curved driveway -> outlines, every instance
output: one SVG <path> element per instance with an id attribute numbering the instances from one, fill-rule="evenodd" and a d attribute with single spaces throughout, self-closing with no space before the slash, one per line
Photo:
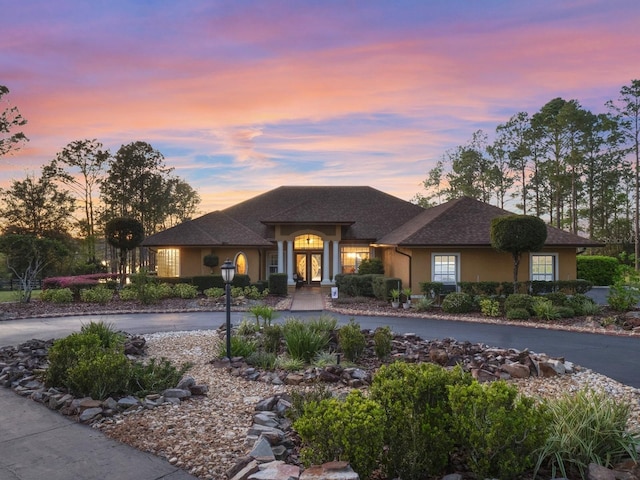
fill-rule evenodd
<path id="1" fill-rule="evenodd" d="M 563 357 L 577 364 L 608 376 L 627 385 L 640 389 L 640 338 L 560 331 L 508 325 L 485 324 L 472 322 L 393 317 L 359 316 L 357 320 L 363 329 L 389 325 L 397 333 L 414 333 L 425 339 L 450 338 L 498 347 L 525 349 L 558 357 Z M 33 338 L 45 339 L 62 337 L 79 330 L 82 324 L 100 320 L 111 323 L 117 328 L 133 334 L 218 328 L 225 323 L 225 312 L 192 312 L 188 313 L 149 313 L 78 316 L 0 321 L 0 346 L 17 345 Z M 246 312 L 232 312 L 232 322 L 235 326 L 246 316 Z M 301 318 L 318 316 L 318 312 L 296 312 L 295 316 Z M 333 314 L 341 323 L 347 323 L 352 316 Z M 293 314 L 289 312 L 280 312 L 280 321 Z"/>

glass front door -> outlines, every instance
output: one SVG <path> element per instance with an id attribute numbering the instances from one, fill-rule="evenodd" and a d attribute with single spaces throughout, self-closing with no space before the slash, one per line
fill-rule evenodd
<path id="1" fill-rule="evenodd" d="M 296 265 L 297 269 L 295 273 L 302 278 L 305 284 L 310 284 L 314 282 L 320 282 L 322 279 L 322 253 L 296 253 Z"/>

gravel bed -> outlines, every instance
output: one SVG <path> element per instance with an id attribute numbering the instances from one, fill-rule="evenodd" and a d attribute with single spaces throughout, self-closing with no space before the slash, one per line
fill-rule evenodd
<path id="1" fill-rule="evenodd" d="M 247 453 L 251 446 L 244 443 L 255 405 L 260 399 L 300 387 L 280 386 L 248 381 L 232 376 L 224 369 L 216 368 L 208 362 L 216 357 L 220 338 L 217 331 L 194 331 L 161 333 L 146 335 L 149 357 L 165 357 L 179 364 L 190 362 L 194 365 L 189 373 L 200 383 L 209 385 L 209 394 L 203 398 L 195 398 L 175 406 L 164 406 L 117 418 L 95 425 L 107 435 L 134 447 L 165 458 L 171 463 L 202 479 L 221 479 L 237 458 Z M 522 393 L 540 398 L 552 398 L 587 387 L 603 391 L 620 401 L 630 402 L 634 407 L 629 423 L 630 429 L 640 429 L 640 390 L 629 387 L 589 370 L 580 369 L 577 373 L 550 378 L 533 378 L 514 381 Z"/>

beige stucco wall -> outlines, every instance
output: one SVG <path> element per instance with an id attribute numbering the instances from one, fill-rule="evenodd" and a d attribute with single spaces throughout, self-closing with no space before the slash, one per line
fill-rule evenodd
<path id="1" fill-rule="evenodd" d="M 220 274 L 220 266 L 228 258 L 233 261 L 238 253 L 244 253 L 247 258 L 248 274 L 252 282 L 254 282 L 262 279 L 261 274 L 265 268 L 265 260 L 261 257 L 259 249 L 217 248 L 213 249 L 209 248 L 182 248 L 180 252 L 180 276 L 187 277 L 192 276 L 207 275 L 211 273 L 211 269 L 203 265 L 203 257 L 211 253 L 219 256 L 219 266 L 214 268 L 213 273 Z"/>
<path id="2" fill-rule="evenodd" d="M 380 257 L 383 261 L 386 276 L 400 278 L 404 287 L 410 286 L 415 294 L 420 293 L 420 282 L 431 281 L 432 253 L 439 253 L 457 254 L 460 258 L 460 281 L 468 282 L 481 281 L 511 281 L 513 277 L 513 260 L 511 254 L 497 252 L 490 247 L 484 248 L 430 248 L 400 249 L 386 248 L 382 250 Z M 576 278 L 576 248 L 549 248 L 542 251 L 558 255 L 558 280 L 572 280 Z M 530 279 L 530 260 L 529 253 L 524 253 L 521 260 L 518 275 L 519 281 L 526 281 Z M 409 267 L 409 260 L 403 253 L 410 255 L 411 267 Z"/>

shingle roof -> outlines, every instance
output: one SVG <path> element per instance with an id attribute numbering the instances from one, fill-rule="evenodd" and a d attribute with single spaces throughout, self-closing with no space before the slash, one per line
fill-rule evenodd
<path id="1" fill-rule="evenodd" d="M 487 246 L 491 244 L 490 229 L 492 219 L 498 216 L 510 215 L 513 213 L 505 210 L 468 197 L 462 197 L 428 209 L 416 216 L 400 227 L 379 240 L 376 244 L 383 245 L 391 245 L 411 247 L 424 246 Z M 584 247 L 601 245 L 588 239 L 556 228 L 551 226 L 547 226 L 547 239 L 544 245 L 551 246 L 567 246 Z"/>

